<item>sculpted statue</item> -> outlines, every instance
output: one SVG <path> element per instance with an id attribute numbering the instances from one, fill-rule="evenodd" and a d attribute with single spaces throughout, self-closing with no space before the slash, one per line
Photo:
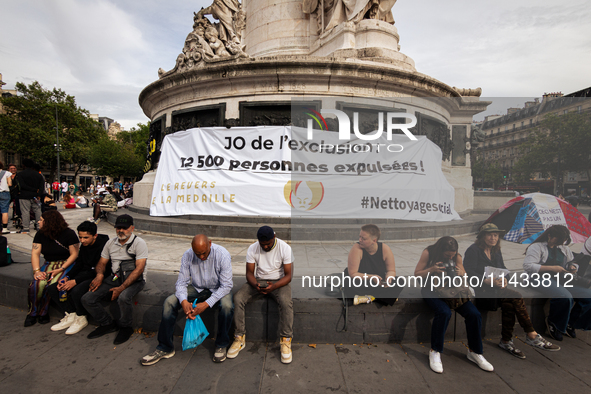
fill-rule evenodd
<path id="1" fill-rule="evenodd" d="M 193 52 L 197 49 L 202 49 L 206 57 L 213 58 L 215 55 L 207 41 L 205 35 L 205 30 L 206 26 L 198 21 L 196 21 L 193 26 L 194 30 L 187 36 L 183 50 L 183 53 L 187 54 Z"/>
<path id="2" fill-rule="evenodd" d="M 208 40 L 210 48 L 215 52 L 215 56 L 222 57 L 226 57 L 230 56 L 223 43 L 218 37 L 218 31 L 213 26 L 206 29 L 204 36 Z"/>
<path id="3" fill-rule="evenodd" d="M 196 18 L 200 18 L 205 15 L 210 15 L 219 20 L 220 25 L 218 31 L 219 39 L 225 43 L 231 42 L 240 43 L 240 39 L 235 26 L 235 17 L 241 10 L 241 6 L 238 0 L 214 0 L 213 4 L 204 9 L 202 8 L 195 16 Z"/>
<path id="4" fill-rule="evenodd" d="M 183 72 L 191 69 L 203 61 L 213 61 L 226 58 L 231 59 L 248 56 L 243 50 L 241 43 L 241 36 L 246 24 L 246 16 L 237 0 L 215 0 L 212 5 L 194 14 L 193 30 L 187 36 L 182 52 L 178 55 L 175 67 L 168 72 L 160 68 L 158 72 L 160 78 L 176 72 Z M 212 23 L 203 15 L 211 15 L 220 21 L 217 23 Z"/>
<path id="5" fill-rule="evenodd" d="M 303 12 L 316 15 L 318 23 L 318 32 L 328 31 L 343 22 L 350 21 L 356 23 L 364 19 L 372 19 L 381 20 L 393 24 L 394 20 L 391 10 L 397 0 L 303 0 Z"/>

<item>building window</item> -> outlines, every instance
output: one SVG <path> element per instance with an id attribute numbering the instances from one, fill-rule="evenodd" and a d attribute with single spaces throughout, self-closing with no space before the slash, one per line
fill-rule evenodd
<path id="1" fill-rule="evenodd" d="M 512 129 L 515 130 L 515 124 L 513 124 Z"/>
<path id="2" fill-rule="evenodd" d="M 533 123 L 533 119 L 530 119 L 529 121 L 530 127 Z"/>
<path id="3" fill-rule="evenodd" d="M 524 122 L 522 121 L 521 123 L 521 127 L 524 127 Z"/>
<path id="4" fill-rule="evenodd" d="M 7 170 L 9 164 L 16 164 L 18 169 L 20 167 L 16 160 L 16 155 L 15 153 L 7 152 L 5 154 L 5 170 Z"/>

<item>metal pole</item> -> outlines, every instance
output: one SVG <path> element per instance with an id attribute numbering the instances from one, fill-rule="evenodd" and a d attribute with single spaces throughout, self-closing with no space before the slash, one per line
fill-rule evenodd
<path id="1" fill-rule="evenodd" d="M 59 136 L 58 115 L 57 108 L 57 104 L 55 105 L 56 127 L 56 141 L 57 161 L 57 179 L 61 184 L 60 173 L 60 151 Z"/>

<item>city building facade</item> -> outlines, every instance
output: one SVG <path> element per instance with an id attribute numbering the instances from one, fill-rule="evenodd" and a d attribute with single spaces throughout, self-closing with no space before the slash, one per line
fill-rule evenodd
<path id="1" fill-rule="evenodd" d="M 528 141 L 529 136 L 539 130 L 545 117 L 551 114 L 559 116 L 574 112 L 591 112 L 591 87 L 566 95 L 559 93 L 545 93 L 541 99 L 526 102 L 522 108 L 508 108 L 506 115 L 495 115 L 487 116 L 481 126 L 481 131 L 484 135 L 484 141 L 480 145 L 477 154 L 484 164 L 485 168 L 492 166 L 499 166 L 502 170 L 505 177 L 505 183 L 502 188 L 518 190 L 524 192 L 539 191 L 554 194 L 560 187 L 555 179 L 547 174 L 535 172 L 528 183 L 517 183 L 513 176 L 512 169 L 519 159 L 529 150 Z M 587 174 L 565 172 L 560 181 L 563 187 L 561 193 L 568 193 L 575 191 L 577 195 L 589 195 Z"/>

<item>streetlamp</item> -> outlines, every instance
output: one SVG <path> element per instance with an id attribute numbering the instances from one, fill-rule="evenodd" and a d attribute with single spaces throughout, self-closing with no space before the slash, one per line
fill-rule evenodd
<path id="1" fill-rule="evenodd" d="M 59 143 L 59 131 L 58 122 L 57 103 L 55 106 L 55 111 L 56 127 L 55 125 L 56 133 L 56 144 L 54 144 L 57 154 L 57 181 L 61 183 L 60 172 L 60 155 L 61 147 Z"/>

